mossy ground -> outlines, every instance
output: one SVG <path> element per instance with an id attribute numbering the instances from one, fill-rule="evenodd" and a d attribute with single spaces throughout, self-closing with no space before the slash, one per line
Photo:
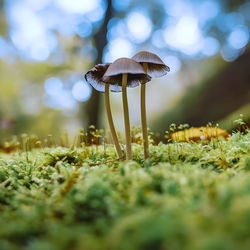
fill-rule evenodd
<path id="1" fill-rule="evenodd" d="M 79 148 L 62 148 L 64 147 L 35 149 L 30 152 L 0 153 L 0 250 L 25 249 L 34 250 L 93 249 L 122 249 L 126 250 L 141 249 L 165 249 L 212 250 L 249 249 L 250 245 L 250 133 L 248 130 L 245 135 L 238 133 L 233 134 L 228 140 L 215 138 L 208 142 L 193 143 L 189 142 L 150 145 L 151 158 L 143 163 L 143 149 L 141 144 L 133 144 L 133 162 L 119 162 L 115 160 L 116 156 L 113 145 L 85 146 Z"/>

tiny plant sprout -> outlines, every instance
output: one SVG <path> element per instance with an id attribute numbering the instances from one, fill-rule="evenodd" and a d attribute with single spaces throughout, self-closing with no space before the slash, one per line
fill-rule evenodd
<path id="1" fill-rule="evenodd" d="M 123 155 L 118 139 L 115 129 L 110 106 L 109 90 L 116 92 L 122 91 L 121 90 L 121 86 L 115 85 L 116 84 L 111 85 L 102 81 L 102 78 L 104 74 L 108 68 L 110 64 L 106 63 L 108 64 L 99 64 L 95 66 L 85 74 L 85 78 L 87 82 L 91 84 L 96 90 L 101 92 L 105 92 L 105 103 L 108 120 L 109 125 L 113 141 L 119 158 L 123 160 Z"/>
<path id="2" fill-rule="evenodd" d="M 104 82 L 106 82 L 120 86 L 122 86 L 122 96 L 124 115 L 125 132 L 126 140 L 126 159 L 131 161 L 132 157 L 131 139 L 130 130 L 130 126 L 128 106 L 127 95 L 127 87 L 135 87 L 140 84 L 144 84 L 152 78 L 148 76 L 142 66 L 138 63 L 131 59 L 127 58 L 119 58 L 109 66 L 103 77 Z"/>
<path id="3" fill-rule="evenodd" d="M 131 58 L 142 65 L 145 72 L 151 77 L 160 77 L 166 74 L 170 71 L 170 68 L 156 55 L 150 52 L 144 51 L 140 51 Z M 147 130 L 146 109 L 146 84 L 141 84 L 141 113 L 142 131 L 143 135 L 144 151 L 144 159 L 146 160 L 149 156 L 149 151 L 148 134 Z"/>

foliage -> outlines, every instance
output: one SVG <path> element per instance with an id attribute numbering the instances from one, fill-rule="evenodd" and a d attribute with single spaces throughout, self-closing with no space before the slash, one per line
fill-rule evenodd
<path id="1" fill-rule="evenodd" d="M 26 150 L 0 154 L 0 249 L 102 249 L 228 249 L 249 249 L 250 204 L 249 200 L 250 190 L 250 156 L 250 135 L 249 130 L 245 134 L 235 133 L 226 140 L 222 138 L 216 138 L 198 143 L 188 142 L 150 145 L 151 158 L 143 163 L 143 150 L 142 143 L 133 143 L 133 162 L 117 162 L 114 146 L 109 145 L 87 145 L 83 142 L 81 147 L 35 147 L 30 151 Z"/>
<path id="2" fill-rule="evenodd" d="M 237 60 L 230 64 L 221 63 L 211 60 L 210 65 L 216 65 L 216 69 L 214 68 L 209 72 L 207 69 L 208 65 L 205 64 L 206 72 L 202 75 L 204 76 L 200 83 L 191 85 L 190 86 L 179 99 L 174 108 L 166 112 L 154 121 L 152 129 L 162 133 L 167 125 L 168 127 L 171 122 L 180 123 L 186 122 L 193 126 L 201 126 L 208 121 L 218 122 L 220 120 L 224 119 L 226 120 L 221 124 L 224 129 L 233 129 L 232 120 L 239 116 L 240 112 L 244 114 L 246 120 L 249 120 L 249 100 L 248 93 L 249 77 L 250 75 L 247 69 L 247 61 L 249 61 L 250 56 L 250 52 L 247 50 L 245 54 L 240 56 Z M 236 78 L 240 75 L 241 76 L 240 81 Z M 232 102 L 228 105 L 229 98 Z M 198 75 L 201 71 L 198 68 Z M 202 64 L 199 62 L 197 67 Z M 229 116 L 229 119 L 225 119 Z"/>

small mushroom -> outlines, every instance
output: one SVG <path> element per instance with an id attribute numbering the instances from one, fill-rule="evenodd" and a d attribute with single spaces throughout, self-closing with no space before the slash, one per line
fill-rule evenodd
<path id="1" fill-rule="evenodd" d="M 108 120 L 111 133 L 114 144 L 119 158 L 123 160 L 123 155 L 118 139 L 115 129 L 110 106 L 109 90 L 113 91 L 114 92 L 121 92 L 122 88 L 121 86 L 115 84 L 111 85 L 102 81 L 102 78 L 104 74 L 108 68 L 110 64 L 111 63 L 107 63 L 105 64 L 99 64 L 95 66 L 85 74 L 85 78 L 87 82 L 91 84 L 97 91 L 101 92 L 105 92 L 105 103 Z"/>
<path id="2" fill-rule="evenodd" d="M 132 157 L 131 139 L 130 130 L 130 126 L 128 106 L 127 95 L 127 87 L 135 87 L 140 84 L 144 84 L 152 78 L 148 76 L 141 65 L 133 60 L 128 58 L 119 58 L 109 66 L 103 77 L 103 81 L 108 83 L 117 85 L 122 87 L 122 95 L 124 115 L 125 132 L 126 138 L 126 159 L 131 161 Z"/>
<path id="3" fill-rule="evenodd" d="M 142 65 L 146 73 L 151 77 L 160 77 L 167 74 L 170 70 L 170 68 L 156 55 L 150 52 L 146 51 L 140 51 L 131 58 Z M 146 109 L 146 84 L 141 84 L 141 114 L 142 130 L 143 134 L 144 152 L 144 159 L 146 160 L 149 156 L 148 134 L 147 131 Z"/>

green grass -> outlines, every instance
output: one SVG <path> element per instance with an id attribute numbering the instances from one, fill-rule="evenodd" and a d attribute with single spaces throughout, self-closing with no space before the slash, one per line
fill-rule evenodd
<path id="1" fill-rule="evenodd" d="M 211 250 L 250 249 L 250 131 L 245 134 L 234 133 L 227 141 L 223 139 L 213 139 L 209 142 L 160 144 L 156 146 L 150 145 L 151 158 L 144 163 L 142 144 L 133 144 L 134 161 L 128 162 L 115 161 L 116 156 L 114 147 L 110 145 L 102 146 L 87 146 L 67 148 L 60 147 L 35 149 L 29 152 L 0 153 L 0 250 L 25 249 L 31 250 L 102 249 L 132 250 L 137 249 L 170 249 Z"/>

